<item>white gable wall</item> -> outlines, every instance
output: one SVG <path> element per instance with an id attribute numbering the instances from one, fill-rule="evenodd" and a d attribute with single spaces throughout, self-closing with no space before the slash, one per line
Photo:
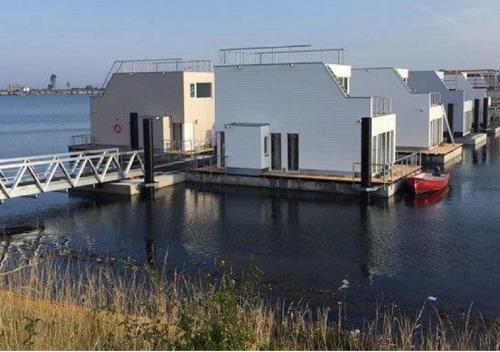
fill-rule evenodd
<path id="1" fill-rule="evenodd" d="M 417 92 L 427 92 L 425 93 L 437 92 L 441 93 L 442 102 L 446 111 L 448 108 L 448 104 L 454 104 L 453 129 L 456 132 L 467 134 L 469 130 L 465 123 L 466 116 L 470 114 L 472 101 L 465 99 L 465 93 L 461 90 L 450 90 L 443 81 L 444 77 L 443 73 L 439 71 L 410 71 L 408 81 L 408 83 L 411 89 Z"/>
<path id="2" fill-rule="evenodd" d="M 392 68 L 382 68 L 364 69 L 352 69 L 351 88 L 352 94 L 367 96 L 388 96 L 392 98 L 393 109 L 397 117 L 396 121 L 398 134 L 397 145 L 399 147 L 421 148 L 426 149 L 432 147 L 429 135 L 430 125 L 430 120 L 442 118 L 442 110 L 431 110 L 430 99 L 430 95 L 426 93 L 418 94 L 411 92 L 401 80 L 400 76 L 407 77 L 407 70 L 401 70 L 397 71 Z"/>
<path id="3" fill-rule="evenodd" d="M 299 133 L 299 169 L 306 170 L 352 172 L 353 162 L 360 162 L 361 125 L 358 120 L 371 114 L 371 98 L 346 98 L 323 63 L 292 64 L 283 64 L 230 66 L 215 66 L 217 92 L 215 129 L 223 132 L 225 124 L 237 122 L 269 123 L 270 133 L 281 133 L 282 153 L 282 166 L 287 167 L 287 133 Z"/>

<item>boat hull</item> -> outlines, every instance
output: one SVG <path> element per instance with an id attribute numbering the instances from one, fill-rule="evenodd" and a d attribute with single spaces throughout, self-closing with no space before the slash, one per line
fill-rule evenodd
<path id="1" fill-rule="evenodd" d="M 414 194 L 422 194 L 426 193 L 435 192 L 445 189 L 448 185 L 449 181 L 449 174 L 443 174 L 440 176 L 434 176 L 429 173 L 422 173 L 417 175 L 409 177 L 406 180 L 407 185 Z"/>

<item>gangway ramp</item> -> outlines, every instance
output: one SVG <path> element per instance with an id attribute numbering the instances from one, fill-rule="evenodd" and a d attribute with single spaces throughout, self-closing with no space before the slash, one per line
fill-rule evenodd
<path id="1" fill-rule="evenodd" d="M 143 150 L 131 151 L 121 151 L 115 147 L 110 149 L 90 150 L 58 154 L 13 158 L 0 160 L 0 203 L 11 198 L 31 196 L 36 196 L 41 193 L 65 190 L 116 181 L 144 175 L 144 166 L 142 158 Z"/>

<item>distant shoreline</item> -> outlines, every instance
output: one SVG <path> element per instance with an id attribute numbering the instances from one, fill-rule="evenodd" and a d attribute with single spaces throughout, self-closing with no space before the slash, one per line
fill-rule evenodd
<path id="1" fill-rule="evenodd" d="M 42 89 L 35 89 L 28 92 L 18 91 L 13 92 L 6 90 L 0 90 L 0 96 L 60 96 L 83 95 L 87 95 L 89 96 L 94 95 L 98 95 L 102 93 L 103 89 L 97 88 L 88 89 L 84 88 L 75 88 L 71 89 L 60 89 L 56 90 Z"/>

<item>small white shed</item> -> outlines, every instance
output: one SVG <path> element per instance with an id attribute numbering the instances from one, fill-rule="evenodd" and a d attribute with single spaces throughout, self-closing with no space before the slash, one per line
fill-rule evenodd
<path id="1" fill-rule="evenodd" d="M 228 172 L 233 174 L 250 175 L 259 175 L 263 172 L 268 171 L 270 167 L 270 129 L 268 123 L 253 123 L 236 122 L 224 125 L 224 133 L 219 135 L 218 139 L 223 137 L 224 141 L 218 141 L 218 145 L 224 147 L 225 160 L 220 162 L 226 164 L 218 166 L 225 166 Z"/>

